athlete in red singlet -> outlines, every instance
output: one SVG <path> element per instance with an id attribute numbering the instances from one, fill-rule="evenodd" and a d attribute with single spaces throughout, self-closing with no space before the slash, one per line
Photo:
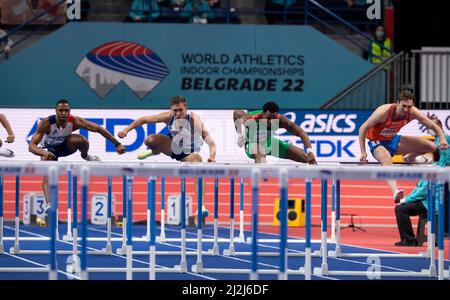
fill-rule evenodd
<path id="1" fill-rule="evenodd" d="M 370 150 L 375 159 L 383 165 L 393 165 L 392 156 L 399 154 L 403 154 L 406 161 L 411 163 L 415 162 L 415 158 L 420 155 L 431 152 L 435 156 L 434 160 L 438 161 L 439 150 L 434 143 L 421 137 L 415 136 L 406 136 L 398 135 L 399 130 L 412 120 L 416 119 L 433 131 L 440 137 L 440 147 L 443 151 L 449 147 L 442 129 L 419 111 L 414 105 L 414 96 L 411 90 L 407 89 L 402 89 L 397 103 L 393 104 L 386 104 L 378 107 L 375 111 L 359 129 L 359 138 L 361 154 L 360 160 L 363 164 L 367 163 L 367 156 L 365 142 L 366 136 Z M 389 180 L 388 184 L 394 195 L 394 202 L 397 203 L 404 197 L 404 191 L 399 189 L 395 180 Z"/>

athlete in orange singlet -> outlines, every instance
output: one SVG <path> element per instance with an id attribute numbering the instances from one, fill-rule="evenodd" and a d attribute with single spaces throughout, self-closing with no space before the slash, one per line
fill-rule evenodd
<path id="1" fill-rule="evenodd" d="M 375 159 L 383 165 L 393 165 L 392 156 L 399 154 L 403 154 L 404 160 L 411 163 L 414 162 L 417 156 L 430 152 L 434 154 L 434 160 L 437 161 L 439 156 L 439 150 L 433 142 L 418 136 L 406 136 L 398 135 L 399 130 L 412 120 L 416 119 L 423 124 L 434 131 L 440 138 L 440 148 L 444 150 L 450 147 L 441 128 L 420 112 L 414 105 L 414 96 L 411 90 L 407 89 L 402 89 L 397 103 L 381 105 L 374 112 L 359 129 L 359 138 L 361 154 L 360 160 L 362 164 L 368 163 L 365 142 L 366 136 L 370 150 Z M 404 197 L 404 191 L 399 189 L 395 180 L 389 180 L 388 184 L 394 195 L 394 202 L 397 203 Z"/>

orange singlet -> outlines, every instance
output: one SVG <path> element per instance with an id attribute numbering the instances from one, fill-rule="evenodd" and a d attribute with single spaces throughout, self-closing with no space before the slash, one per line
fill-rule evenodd
<path id="1" fill-rule="evenodd" d="M 376 124 L 373 128 L 368 129 L 367 134 L 367 138 L 372 141 L 383 141 L 392 140 L 401 128 L 410 122 L 410 112 L 408 112 L 404 119 L 396 120 L 392 120 L 396 110 L 396 104 L 392 104 L 389 110 L 388 115 L 386 121 Z"/>

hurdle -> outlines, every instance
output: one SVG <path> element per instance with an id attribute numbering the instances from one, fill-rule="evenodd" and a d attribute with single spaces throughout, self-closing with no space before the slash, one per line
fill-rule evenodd
<path id="1" fill-rule="evenodd" d="M 203 253 L 202 239 L 203 217 L 202 219 L 203 211 L 203 180 L 200 176 L 197 180 L 197 185 L 198 189 L 197 193 L 198 197 L 197 217 L 198 215 L 197 230 L 197 236 L 198 240 L 197 245 L 197 259 L 196 264 L 192 266 L 192 271 L 201 273 L 203 270 L 202 251 Z"/>
<path id="2" fill-rule="evenodd" d="M 214 256 L 220 255 L 219 254 L 218 233 L 218 228 L 219 208 L 218 202 L 219 192 L 219 180 L 216 176 L 214 179 L 214 238 L 212 252 Z"/>
<path id="3" fill-rule="evenodd" d="M 225 248 L 223 255 L 228 256 L 249 256 L 253 255 L 251 251 L 234 251 L 232 255 L 231 255 L 229 250 Z M 280 255 L 279 251 L 262 251 L 258 253 L 259 256 L 270 257 L 279 257 Z M 281 243 L 283 239 L 258 239 L 258 243 Z M 287 252 L 286 255 L 288 257 L 305 257 L 307 253 L 291 252 Z M 306 239 L 287 239 L 286 242 L 296 244 L 302 244 L 306 243 Z M 309 254 L 312 257 L 321 257 L 321 254 L 318 252 L 314 252 Z M 243 200 L 243 186 L 241 186 L 241 203 Z M 323 240 L 312 240 L 312 242 L 320 243 Z M 246 241 L 247 243 L 251 243 L 251 236 Z M 240 241 L 241 239 L 240 237 L 235 239 L 235 241 Z M 291 269 L 290 274 L 294 274 Z M 230 198 L 230 202 L 232 201 Z M 281 200 L 281 193 L 280 198 Z M 243 180 L 240 181 L 243 182 Z M 243 232 L 242 235 L 243 238 Z M 281 201 L 280 204 L 281 206 Z"/>
<path id="4" fill-rule="evenodd" d="M 425 277 L 434 277 L 440 274 L 443 279 L 445 275 L 443 268 L 444 259 L 443 258 L 443 235 L 437 239 L 442 241 L 442 248 L 437 251 L 442 257 L 442 258 L 438 259 L 438 263 L 443 265 L 438 267 L 439 272 L 437 274 L 435 263 L 435 229 L 434 214 L 428 214 L 429 223 L 428 224 L 428 241 L 427 252 L 416 254 L 382 253 L 342 253 L 340 245 L 340 225 L 336 229 L 336 246 L 335 251 L 329 251 L 328 255 L 333 258 L 348 257 L 370 257 L 372 256 L 394 258 L 430 258 L 430 265 L 428 269 L 423 269 L 418 272 L 389 272 L 383 271 L 378 273 L 381 276 L 386 276 Z M 366 276 L 368 272 L 352 271 L 339 271 L 335 270 L 329 271 L 327 265 L 323 266 L 326 261 L 326 254 L 321 251 L 321 254 L 324 258 L 322 267 L 316 268 L 314 270 L 314 274 L 327 276 L 327 275 L 350 276 Z M 435 194 L 434 181 L 428 185 L 428 211 L 435 211 Z M 336 189 L 331 188 L 336 191 L 336 225 L 340 223 L 340 181 L 338 180 L 336 184 Z M 439 201 L 443 201 L 443 184 L 440 183 L 442 193 L 439 197 Z M 322 214 L 322 223 L 326 219 L 326 215 Z M 322 200 L 322 211 L 324 203 Z M 324 242 L 321 243 L 322 247 L 324 246 Z M 443 216 L 439 218 L 443 221 Z"/>
<path id="5" fill-rule="evenodd" d="M 84 272 L 87 274 L 96 272 L 101 273 L 107 272 L 122 273 L 126 273 L 126 280 L 133 280 L 133 273 L 149 273 L 149 279 L 154 280 L 156 273 L 180 273 L 187 272 L 182 269 L 184 264 L 182 261 L 181 266 L 176 266 L 172 268 L 156 268 L 156 255 L 167 253 L 163 252 L 158 253 L 156 250 L 156 215 L 155 204 L 156 198 L 153 192 L 155 192 L 155 181 L 153 176 L 148 177 L 149 187 L 150 187 L 148 199 L 149 199 L 150 203 L 148 207 L 150 212 L 149 239 L 143 238 L 139 240 L 147 243 L 149 250 L 147 251 L 134 251 L 133 246 L 136 241 L 132 236 L 133 217 L 132 216 L 133 208 L 132 204 L 133 202 L 132 198 L 133 178 L 132 176 L 126 176 L 126 191 L 127 189 L 126 200 L 127 205 L 126 207 L 128 215 L 126 243 L 126 268 L 86 268 Z M 150 263 L 148 268 L 138 268 L 132 267 L 133 256 L 148 254 Z M 185 245 L 182 249 L 186 249 Z M 184 257 L 184 261 L 186 261 L 185 256 Z"/>
<path id="6" fill-rule="evenodd" d="M 15 235 L 14 233 L 15 239 L 14 246 L 10 248 L 10 253 L 13 254 L 19 254 L 20 252 L 20 243 L 19 239 L 20 231 L 19 227 L 20 225 L 19 206 L 20 206 L 19 201 L 20 182 L 20 178 L 21 177 L 17 176 L 15 178 L 16 182 L 15 189 L 15 216 L 14 220 L 15 228 Z"/>
<path id="7" fill-rule="evenodd" d="M 50 246 L 50 263 L 49 280 L 57 280 L 57 272 L 56 268 L 57 262 L 56 243 L 58 238 L 57 237 L 57 228 L 58 230 L 57 221 L 58 223 L 57 217 L 58 207 L 57 209 L 58 187 L 58 170 L 56 166 L 52 166 L 48 168 L 49 194 L 50 201 L 51 205 L 50 210 L 50 235 L 51 239 Z"/>
<path id="8" fill-rule="evenodd" d="M 217 243 L 213 248 L 203 252 L 204 255 L 208 255 L 214 252 L 214 255 L 218 255 L 218 243 L 223 242 L 230 243 L 230 238 L 218 238 L 218 215 L 219 211 L 218 202 L 218 186 L 219 182 L 217 177 L 214 180 L 214 224 L 215 232 L 213 238 L 206 238 L 202 240 L 205 242 L 212 242 Z M 248 243 L 250 242 L 245 240 L 244 229 L 244 181 L 242 177 L 240 184 L 240 222 L 239 237 L 234 237 L 234 242 Z M 182 240 L 179 238 L 166 238 L 164 232 L 164 241 L 161 236 L 157 238 L 157 242 L 179 242 Z M 161 234 L 163 233 L 165 228 L 163 216 L 165 213 L 162 208 L 161 212 Z M 162 177 L 161 183 L 162 195 L 162 207 L 163 209 L 164 197 L 164 177 Z M 193 238 L 186 238 L 186 242 L 197 242 L 197 239 Z M 187 252 L 187 255 L 193 255 L 194 253 Z M 230 234 L 233 234 L 230 228 Z M 233 218 L 234 220 L 234 213 Z M 231 179 L 230 182 L 231 185 Z"/>
<path id="9" fill-rule="evenodd" d="M 3 234 L 4 222 L 4 195 L 3 176 L 0 176 L 0 255 L 4 253 L 4 238 Z M 0 267 L 0 272 L 31 272 L 29 273 L 38 272 L 48 272 L 50 268 L 44 267 L 46 268 L 39 267 L 39 268 L 17 267 Z"/>
<path id="10" fill-rule="evenodd" d="M 115 163 L 97 163 L 81 164 L 73 163 L 73 171 L 75 176 L 79 176 L 82 184 L 81 259 L 81 279 L 87 279 L 90 271 L 87 267 L 87 200 L 89 180 L 90 176 L 109 176 L 114 173 L 127 177 L 127 181 L 131 181 L 133 177 L 145 177 L 158 175 L 178 177 L 182 177 L 182 210 L 185 203 L 185 177 L 218 177 L 227 178 L 250 177 L 252 189 L 252 251 L 251 268 L 241 271 L 248 275 L 250 279 L 258 279 L 258 274 L 277 274 L 280 279 L 284 279 L 291 274 L 303 274 L 308 277 L 307 261 L 311 262 L 311 257 L 306 255 L 304 269 L 292 270 L 283 267 L 286 257 L 287 240 L 287 230 L 285 221 L 281 221 L 280 232 L 280 256 L 280 267 L 272 270 L 264 269 L 258 269 L 258 226 L 259 178 L 270 173 L 280 179 L 280 199 L 284 202 L 285 196 L 281 193 L 287 193 L 283 189 L 285 172 L 287 178 L 307 178 L 307 191 L 310 186 L 309 178 L 316 178 L 321 179 L 322 183 L 327 180 L 360 178 L 379 180 L 394 179 L 416 179 L 435 180 L 440 186 L 450 180 L 448 170 L 442 168 L 360 166 L 351 167 L 335 166 L 303 166 L 302 168 L 252 165 L 247 166 L 194 164 L 190 165 L 185 164 L 173 166 L 154 164 L 150 165 L 136 164 L 123 164 Z M 49 176 L 49 184 L 51 188 L 50 199 L 51 203 L 57 201 L 57 193 L 56 189 L 58 174 L 61 174 L 66 166 L 57 162 L 38 162 L 32 163 L 0 162 L 0 176 L 7 175 L 12 175 L 16 176 L 25 175 Z M 130 263 L 133 243 L 132 232 L 132 182 L 128 183 L 127 190 L 130 195 L 127 199 L 128 218 L 127 227 L 127 279 L 131 279 L 135 270 Z M 52 205 L 51 212 L 50 245 L 51 259 L 56 258 L 56 206 Z M 439 250 L 437 260 L 437 269 L 438 279 L 443 279 L 447 276 L 443 269 L 443 229 L 437 237 Z M 310 213 L 310 193 L 306 195 L 306 206 L 307 212 L 306 245 L 310 246 Z M 379 272 L 383 276 L 424 276 L 419 272 Z M 443 188 L 436 194 L 440 197 L 439 208 L 439 228 L 443 228 Z M 58 271 L 56 266 L 50 266 L 49 278 L 54 280 Z M 281 203 L 281 214 L 283 219 L 287 214 L 286 204 Z M 186 257 L 182 256 L 180 266 L 187 266 Z M 181 217 L 185 231 L 185 211 L 183 211 Z M 223 272 L 237 273 L 238 269 L 231 269 Z M 340 271 L 328 270 L 328 275 Z M 341 271 L 354 275 L 359 274 L 349 271 Z M 322 202 L 326 199 L 322 192 Z M 151 229 L 151 237 L 156 235 Z M 152 272 L 148 267 L 146 272 Z M 151 227 L 155 228 L 152 221 Z M 29 170 L 32 165 L 33 171 Z"/>
<path id="11" fill-rule="evenodd" d="M 373 254 L 367 253 L 343 253 L 341 249 L 340 222 L 340 201 L 341 196 L 340 187 L 341 181 L 336 179 L 332 186 L 332 199 L 335 198 L 335 215 L 332 210 L 332 217 L 331 222 L 336 224 L 334 230 L 332 225 L 331 232 L 331 241 L 333 244 L 333 235 L 334 237 L 335 250 L 330 250 L 327 255 L 334 258 L 343 257 L 368 257 Z M 432 224 L 432 221 L 435 215 L 428 214 L 427 227 L 428 227 L 427 244 L 427 251 L 416 254 L 383 253 L 376 254 L 380 257 L 393 258 L 431 258 L 431 253 L 433 248 L 435 237 L 435 230 Z M 430 182 L 428 193 L 428 198 L 431 199 L 435 196 L 431 193 L 432 189 Z M 428 203 L 428 211 L 433 211 L 432 204 L 430 200 Z M 432 266 L 430 266 L 430 274 L 436 274 Z"/>
<path id="12" fill-rule="evenodd" d="M 68 195 L 67 199 L 68 203 L 67 216 L 67 231 L 66 235 L 63 235 L 63 240 L 66 241 L 71 241 L 73 237 L 72 232 L 73 229 L 72 224 L 72 175 L 72 171 L 73 170 L 69 169 L 67 174 L 68 180 Z"/>
<path id="13" fill-rule="evenodd" d="M 165 178 L 163 175 L 161 178 L 161 224 L 160 235 L 157 240 L 163 242 L 165 242 L 166 238 L 165 231 Z"/>
<path id="14" fill-rule="evenodd" d="M 288 270 L 287 265 L 287 261 L 288 257 L 287 252 L 287 221 L 288 175 L 287 170 L 284 168 L 279 171 L 280 185 L 280 209 L 281 213 L 280 228 L 280 248 L 276 255 L 280 257 L 279 262 L 279 268 L 271 270 L 267 269 L 257 270 L 258 260 L 258 256 L 266 255 L 266 253 L 257 251 L 258 236 L 257 232 L 258 220 L 258 203 L 259 185 L 258 181 L 261 174 L 257 171 L 252 172 L 252 225 L 253 229 L 252 240 L 251 262 L 252 266 L 251 270 L 246 269 L 224 268 L 204 268 L 200 270 L 197 266 L 193 265 L 192 272 L 199 273 L 215 273 L 238 274 L 249 274 L 252 281 L 258 279 L 258 274 L 277 274 L 279 279 L 284 280 L 288 278 L 288 274 L 305 275 L 304 270 L 310 268 L 307 266 L 298 270 Z M 234 215 L 233 206 L 234 208 L 234 177 L 230 178 L 230 218 L 233 219 Z M 224 256 L 232 256 L 229 249 L 224 249 Z M 230 242 L 235 240 L 230 233 Z M 276 254 L 270 253 L 270 257 Z M 310 231 L 310 226 L 306 231 Z M 307 240 L 311 237 L 309 234 Z M 311 254 L 310 250 L 307 255 Z M 309 256 L 309 263 L 311 261 Z"/>
<path id="15" fill-rule="evenodd" d="M 127 226 L 127 180 L 126 176 L 122 176 L 122 196 L 123 194 L 122 203 L 122 246 L 116 250 L 116 254 L 122 255 L 126 253 L 126 246 Z"/>
<path id="16" fill-rule="evenodd" d="M 72 171 L 70 165 L 64 169 L 67 171 L 68 179 L 68 189 L 67 232 L 62 239 L 64 241 L 74 241 L 73 250 L 56 250 L 57 254 L 69 255 L 73 254 L 74 263 L 76 263 L 77 257 L 76 255 L 77 243 L 75 243 L 74 238 L 77 239 L 77 228 L 71 223 L 77 224 L 77 188 L 76 179 L 72 178 Z M 110 255 L 112 250 L 111 241 L 111 226 L 112 218 L 111 213 L 112 191 L 112 180 L 109 175 L 108 180 L 108 186 L 107 225 L 106 247 L 100 250 L 89 250 L 87 254 L 104 255 Z M 24 239 L 19 237 L 20 228 L 20 218 L 15 219 L 15 242 L 14 247 L 11 247 L 10 252 L 12 254 L 41 255 L 46 255 L 50 253 L 50 250 L 46 250 L 20 249 L 20 240 Z M 18 206 L 20 191 L 20 179 L 16 177 L 16 200 L 15 208 L 16 206 L 15 214 L 17 218 L 18 214 Z M 59 202 L 57 197 L 55 205 L 56 209 L 56 240 L 59 241 L 59 218 L 58 220 L 59 212 Z M 37 238 L 36 240 L 44 241 L 44 238 Z M 58 186 L 56 186 L 57 192 L 58 194 Z M 73 213 L 72 210 L 72 201 L 73 203 Z"/>
<path id="17" fill-rule="evenodd" d="M 331 200 L 331 227 L 330 242 L 336 244 L 336 197 L 336 184 L 337 186 L 336 180 L 333 179 L 332 181 Z"/>
<path id="18" fill-rule="evenodd" d="M 224 249 L 223 254 L 224 255 L 229 256 L 233 256 L 235 255 L 234 236 L 234 195 L 235 181 L 234 177 L 231 177 L 230 180 L 230 220 L 229 241 L 229 247 L 228 249 Z"/>
<path id="19" fill-rule="evenodd" d="M 146 234 L 142 238 L 147 241 L 150 241 L 150 233 L 151 213 L 151 205 L 153 201 L 152 197 L 156 197 L 156 178 L 154 177 L 148 177 L 147 180 L 147 187 L 148 191 L 147 196 L 147 227 Z"/>
<path id="20" fill-rule="evenodd" d="M 153 203 L 156 199 L 156 177 L 148 177 L 147 184 L 148 191 L 147 198 L 147 226 L 146 235 L 142 236 L 142 241 L 149 242 L 151 237 L 150 233 L 152 229 L 150 225 L 152 221 L 152 212 L 151 208 Z M 163 256 L 172 255 L 195 256 L 199 255 L 198 251 L 186 251 L 186 242 L 198 242 L 198 239 L 190 238 L 191 239 L 186 238 L 186 228 L 184 228 L 185 232 L 184 237 L 178 238 L 165 238 L 164 242 L 156 236 L 156 240 L 160 243 L 169 242 L 169 241 L 176 242 L 182 242 L 182 251 L 157 251 L 155 250 L 154 254 L 157 255 L 165 255 Z M 132 253 L 137 256 L 148 255 L 153 254 L 148 250 L 133 250 Z M 213 255 L 212 250 L 202 251 L 201 255 Z M 185 196 L 185 181 L 182 180 L 182 185 L 181 189 Z M 202 182 L 202 188 L 203 186 L 203 180 Z M 197 183 L 200 185 L 200 182 Z"/>
<path id="21" fill-rule="evenodd" d="M 240 221 L 239 226 L 240 224 L 239 231 L 239 236 L 237 241 L 240 243 L 244 243 L 245 242 L 244 225 L 244 178 L 240 178 Z"/>
<path id="22" fill-rule="evenodd" d="M 416 254 L 385 253 L 377 253 L 377 257 L 392 258 L 430 258 L 430 265 L 428 270 L 423 270 L 416 276 L 424 276 L 428 275 L 432 277 L 436 276 L 436 269 L 434 261 L 435 261 L 433 247 L 435 238 L 434 219 L 434 214 L 428 214 L 428 238 L 427 251 Z M 330 250 L 327 255 L 333 258 L 371 257 L 374 253 L 343 253 L 341 248 L 340 225 L 340 180 L 336 180 L 336 182 L 333 181 L 332 192 L 336 199 L 335 208 L 336 215 L 335 213 L 336 220 L 332 217 L 332 223 L 336 221 L 335 234 L 335 251 Z M 434 211 L 434 196 L 432 183 L 429 183 L 428 194 L 428 198 L 433 200 L 428 202 L 428 211 Z M 324 271 L 319 268 L 315 270 L 319 274 L 325 275 Z M 331 236 L 333 237 L 333 226 Z M 395 274 L 386 276 L 396 276 Z M 333 271 L 332 274 L 336 274 Z M 411 275 L 415 277 L 415 274 Z M 343 274 L 338 273 L 339 275 Z"/>
<path id="23" fill-rule="evenodd" d="M 335 251 L 330 251 L 329 255 L 336 258 L 343 257 L 364 257 L 376 255 L 380 257 L 401 258 L 427 258 L 427 256 L 422 253 L 416 254 L 379 253 L 342 253 L 340 246 L 340 222 L 340 180 L 337 180 L 336 185 L 336 247 Z M 433 214 L 429 214 L 429 218 L 431 219 L 431 226 L 428 227 L 429 235 L 428 253 L 430 253 L 430 265 L 429 269 L 416 272 L 387 272 L 383 271 L 378 273 L 382 276 L 391 276 L 420 277 L 432 277 L 436 276 L 434 252 L 434 227 Z M 315 268 L 314 273 L 320 275 L 360 276 L 366 276 L 368 272 L 348 271 L 330 271 L 325 268 Z M 443 278 L 447 275 L 443 270 L 443 237 L 437 237 L 442 243 L 441 258 L 438 258 L 438 264 L 442 264 L 438 268 L 442 278 Z M 429 211 L 435 211 L 434 204 L 434 197 L 429 196 Z M 430 178 L 434 178 L 433 176 L 425 177 L 422 179 Z M 448 181 L 448 178 L 444 177 L 444 181 Z M 394 166 L 391 170 L 395 170 Z M 441 196 L 441 202 L 442 200 L 442 194 Z"/>
<path id="24" fill-rule="evenodd" d="M 111 242 L 112 228 L 112 177 L 108 176 L 107 198 L 107 239 L 106 246 L 101 250 L 107 254 L 112 254 L 112 246 Z"/>
<path id="25" fill-rule="evenodd" d="M 3 204 L 4 200 L 3 195 L 4 197 L 3 179 L 3 176 L 0 176 L 0 254 L 3 254 L 4 250 L 3 236 L 4 218 L 3 213 L 4 209 Z"/>
<path id="26" fill-rule="evenodd" d="M 50 265 L 46 267 L 34 268 L 36 267 L 0 267 L 0 272 L 12 272 L 35 273 L 48 273 L 48 278 L 51 280 L 57 279 L 56 260 L 56 243 L 57 239 L 56 228 L 57 228 L 56 224 L 57 220 L 56 215 L 56 206 L 58 174 L 58 167 L 47 164 L 44 164 L 34 170 L 33 175 L 48 176 L 49 180 L 49 194 L 52 205 L 50 212 L 50 221 L 52 225 L 50 230 L 49 251 L 46 252 L 50 254 Z M 2 247 L 0 254 L 3 254 L 3 208 L 4 196 L 3 175 L 11 175 L 15 175 L 15 188 L 16 196 L 15 194 L 14 233 L 14 246 L 10 248 L 10 253 L 13 255 L 24 254 L 20 251 L 19 236 L 19 204 L 20 182 L 20 175 L 29 175 L 26 166 L 28 165 L 22 163 L 20 167 L 12 168 L 5 167 L 4 174 L 0 170 L 0 244 Z"/>

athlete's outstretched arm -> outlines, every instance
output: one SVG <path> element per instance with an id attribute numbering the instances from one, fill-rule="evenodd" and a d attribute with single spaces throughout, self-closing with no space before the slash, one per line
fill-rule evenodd
<path id="1" fill-rule="evenodd" d="M 205 126 L 203 126 L 202 135 L 202 137 L 205 142 L 209 147 L 209 151 L 210 155 L 209 154 L 208 162 L 215 162 L 216 152 L 216 145 L 214 140 L 207 130 L 206 130 Z"/>
<path id="2" fill-rule="evenodd" d="M 233 113 L 233 117 L 234 121 L 235 129 L 238 136 L 238 140 L 237 143 L 239 147 L 242 147 L 243 146 L 245 142 L 245 138 L 242 132 L 242 127 L 247 119 L 247 114 L 242 110 L 235 110 Z"/>
<path id="3" fill-rule="evenodd" d="M 245 111 L 241 110 L 234 110 L 233 115 L 234 122 L 235 126 L 236 132 L 242 134 L 242 126 L 246 119 L 246 115 Z"/>
<path id="4" fill-rule="evenodd" d="M 126 151 L 124 146 L 116 139 L 111 134 L 111 133 L 101 126 L 92 122 L 91 122 L 79 117 L 75 117 L 74 124 L 74 130 L 81 128 L 85 129 L 92 132 L 97 132 L 107 139 L 111 141 L 114 145 L 116 147 L 116 151 L 118 154 L 122 154 Z"/>
<path id="5" fill-rule="evenodd" d="M 13 143 L 15 138 L 15 136 L 11 126 L 8 120 L 4 114 L 0 114 L 0 122 L 3 127 L 4 127 L 8 134 L 8 138 L 7 136 L 6 141 L 8 143 Z"/>
<path id="6" fill-rule="evenodd" d="M 360 157 L 360 162 L 364 164 L 368 162 L 365 142 L 368 129 L 373 127 L 379 123 L 384 122 L 386 119 L 389 107 L 388 105 L 383 105 L 379 107 L 378 107 L 372 114 L 361 126 L 359 130 L 359 139 L 361 156 Z"/>
<path id="7" fill-rule="evenodd" d="M 416 119 L 430 129 L 431 129 L 439 136 L 440 140 L 440 147 L 443 151 L 449 148 L 449 144 L 447 143 L 445 135 L 441 128 L 435 123 L 433 122 L 427 117 L 422 113 L 421 114 L 420 110 L 413 106 L 412 111 L 412 115 L 413 119 Z"/>
<path id="8" fill-rule="evenodd" d="M 301 138 L 302 141 L 304 145 L 307 149 L 311 147 L 311 143 L 306 133 L 301 127 L 297 125 L 286 117 L 282 115 L 281 114 L 280 121 L 280 127 L 285 129 L 291 133 Z"/>
<path id="9" fill-rule="evenodd" d="M 312 162 L 316 165 L 315 159 L 314 152 L 313 154 L 311 143 L 309 138 L 305 131 L 299 126 L 287 118 L 285 116 L 281 115 L 280 120 L 280 127 L 285 129 L 291 133 L 301 138 L 302 142 L 306 148 L 308 150 L 306 150 L 308 158 L 308 162 Z"/>
<path id="10" fill-rule="evenodd" d="M 199 116 L 193 113 L 191 113 L 193 122 L 194 133 L 201 134 L 202 139 L 203 139 L 208 146 L 210 155 L 209 154 L 208 162 L 215 162 L 216 152 L 216 145 L 214 140 L 207 130 L 203 122 Z"/>
<path id="11" fill-rule="evenodd" d="M 125 138 L 130 131 L 145 124 L 154 123 L 167 123 L 170 118 L 171 114 L 170 110 L 169 112 L 159 113 L 161 114 L 150 116 L 146 116 L 138 118 L 129 125 L 123 130 L 118 133 L 119 138 Z"/>
<path id="12" fill-rule="evenodd" d="M 49 118 L 47 118 L 40 122 L 39 123 L 36 131 L 33 135 L 30 141 L 28 149 L 29 151 L 30 152 L 36 155 L 41 157 L 45 160 L 53 160 L 56 158 L 54 154 L 50 152 L 44 150 L 38 147 L 38 145 L 42 140 L 46 131 L 49 127 L 50 125 L 48 119 Z"/>

